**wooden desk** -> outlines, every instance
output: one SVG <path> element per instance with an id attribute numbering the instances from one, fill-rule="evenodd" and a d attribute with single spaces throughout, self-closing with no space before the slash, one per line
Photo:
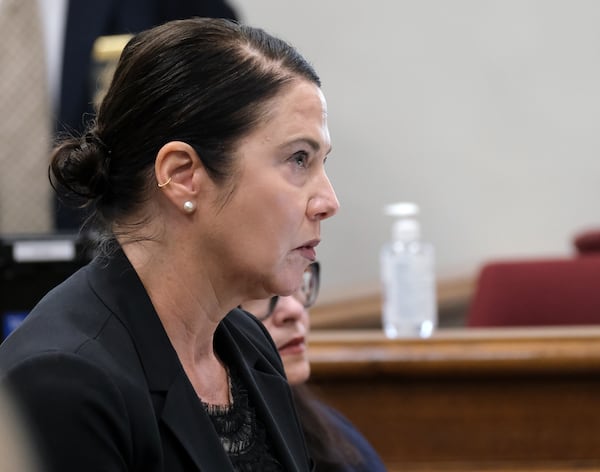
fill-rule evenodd
<path id="1" fill-rule="evenodd" d="M 465 471 L 541 471 L 600 470 L 600 327 L 516 329 L 470 329 L 440 330 L 432 339 L 388 340 L 378 331 L 316 331 L 311 334 L 310 351 L 312 366 L 311 384 L 318 395 L 348 416 L 373 444 L 391 470 L 416 471 L 460 470 Z"/>

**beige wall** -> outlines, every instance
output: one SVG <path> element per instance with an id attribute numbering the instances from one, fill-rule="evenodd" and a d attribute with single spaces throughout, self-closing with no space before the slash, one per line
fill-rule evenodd
<path id="1" fill-rule="evenodd" d="M 576 232 L 600 223 L 600 2 L 589 0 L 421 0 L 406 1 L 306 0 L 295 2 L 276 0 L 232 0 L 246 22 L 266 29 L 293 43 L 313 62 L 321 76 L 328 103 L 334 151 L 327 165 L 342 205 L 339 215 L 325 224 L 319 254 L 324 274 L 322 299 L 337 299 L 347 292 L 356 293 L 378 288 L 378 250 L 389 234 L 390 221 L 380 211 L 385 203 L 408 199 L 421 204 L 424 235 L 437 246 L 437 271 L 441 278 L 475 273 L 482 261 L 497 257 L 563 255 L 571 253 L 570 240 Z"/>

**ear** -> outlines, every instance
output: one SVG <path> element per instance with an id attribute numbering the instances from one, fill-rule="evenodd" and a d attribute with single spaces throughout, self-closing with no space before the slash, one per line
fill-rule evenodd
<path id="1" fill-rule="evenodd" d="M 195 202 L 200 186 L 200 180 L 203 169 L 202 164 L 195 150 L 189 144 L 179 141 L 171 141 L 162 146 L 157 155 L 155 162 L 155 168 L 156 184 L 166 197 L 174 203 L 179 208 L 183 208 L 184 201 L 190 201 Z"/>

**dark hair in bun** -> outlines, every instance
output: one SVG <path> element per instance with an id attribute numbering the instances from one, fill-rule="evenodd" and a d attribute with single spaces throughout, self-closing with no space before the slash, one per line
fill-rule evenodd
<path id="1" fill-rule="evenodd" d="M 87 202 L 92 201 L 103 195 L 108 186 L 110 159 L 110 150 L 99 137 L 91 132 L 81 137 L 66 138 L 60 145 L 55 148 L 52 158 L 51 169 L 52 182 L 55 189 L 62 188 L 66 198 L 81 199 Z"/>

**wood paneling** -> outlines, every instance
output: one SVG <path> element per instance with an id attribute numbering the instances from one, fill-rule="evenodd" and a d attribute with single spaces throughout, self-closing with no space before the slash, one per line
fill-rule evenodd
<path id="1" fill-rule="evenodd" d="M 600 470 L 600 327 L 579 327 L 575 328 L 513 329 L 467 329 L 441 330 L 431 339 L 388 340 L 379 331 L 313 332 L 310 347 L 312 369 L 311 384 L 318 395 L 348 416 L 374 445 L 391 470 L 462 470 L 466 471 L 485 470 L 539 471 L 546 470 Z"/>

